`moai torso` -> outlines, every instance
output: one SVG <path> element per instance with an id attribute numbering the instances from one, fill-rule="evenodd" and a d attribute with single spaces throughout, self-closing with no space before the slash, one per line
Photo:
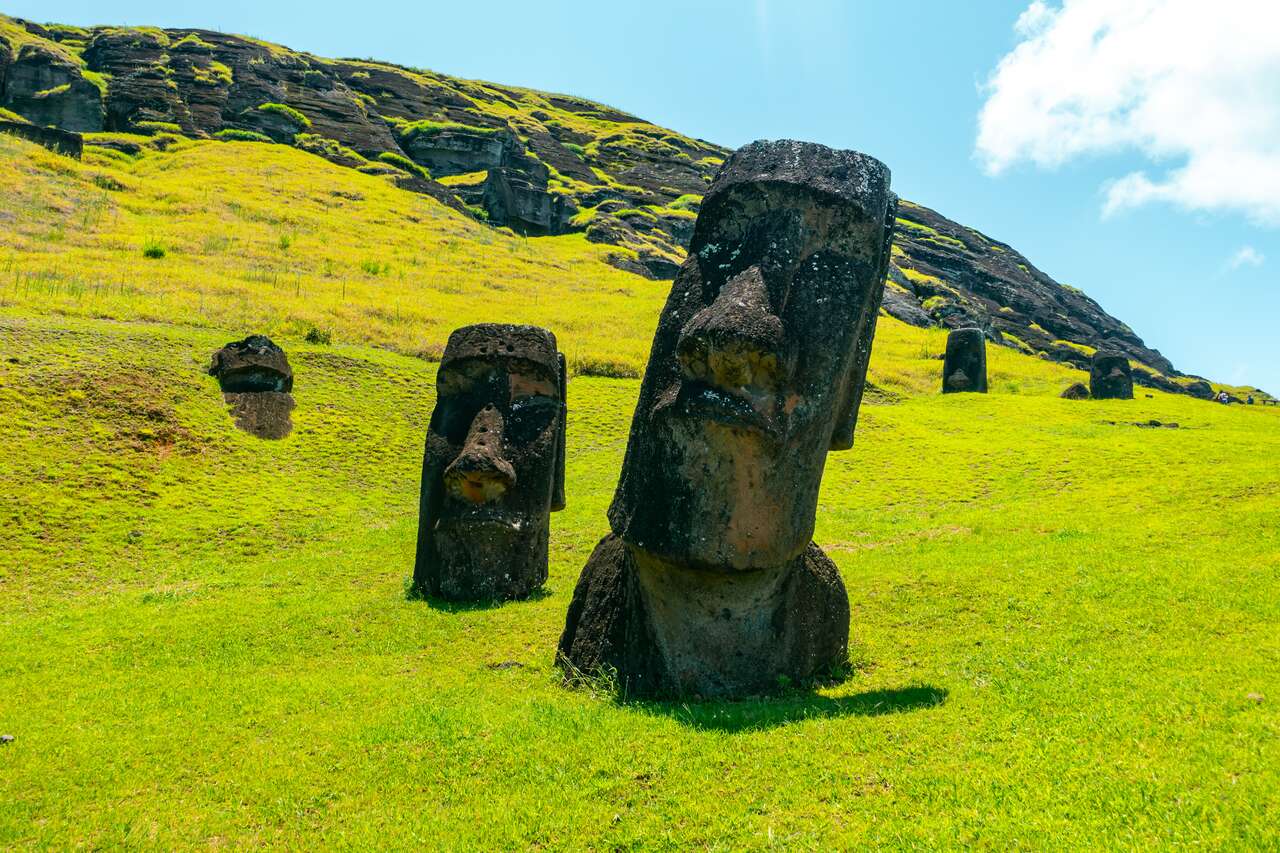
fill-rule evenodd
<path id="1" fill-rule="evenodd" d="M 848 601 L 839 573 L 811 541 L 825 454 L 851 446 L 888 262 L 896 204 L 886 167 L 866 155 L 784 140 L 747 146 L 729 158 L 703 201 L 688 259 L 674 282 L 657 330 L 640 395 L 619 485 L 609 515 L 613 534 L 601 542 L 580 577 L 559 649 L 559 662 L 570 673 L 611 671 L 633 695 L 743 695 L 810 678 L 843 665 L 847 659 Z"/>

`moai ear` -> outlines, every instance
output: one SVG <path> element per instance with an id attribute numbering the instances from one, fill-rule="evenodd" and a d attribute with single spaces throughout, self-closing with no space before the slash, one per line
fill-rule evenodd
<path id="1" fill-rule="evenodd" d="M 551 507 L 551 511 L 559 511 L 564 509 L 566 505 L 565 484 L 566 451 L 567 441 L 567 374 L 566 361 L 563 353 L 557 353 L 559 367 L 560 409 L 558 417 L 558 431 L 555 470 Z"/>
<path id="2" fill-rule="evenodd" d="M 895 230 L 898 198 L 890 192 L 884 222 L 883 238 L 878 261 L 878 274 L 869 299 L 864 308 L 862 328 L 857 340 L 847 385 L 837 410 L 838 414 L 830 445 L 830 450 L 846 450 L 852 448 L 858 414 L 864 390 L 876 325 L 882 302 Z"/>

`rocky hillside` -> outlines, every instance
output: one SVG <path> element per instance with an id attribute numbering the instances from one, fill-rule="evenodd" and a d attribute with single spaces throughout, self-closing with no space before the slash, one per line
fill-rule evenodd
<path id="1" fill-rule="evenodd" d="M 179 135 L 269 141 L 298 147 L 344 166 L 393 178 L 400 186 L 422 192 L 485 222 L 535 236 L 582 232 L 592 241 L 618 247 L 610 263 L 649 278 L 670 279 L 682 262 L 703 191 L 727 152 L 714 144 L 680 135 L 604 105 L 573 97 L 467 80 L 375 61 L 322 58 L 244 37 L 206 31 L 43 25 L 0 16 L 0 120 L 26 121 L 86 134 L 84 142 L 130 154 L 149 136 Z M 903 201 L 885 311 L 914 325 L 981 326 L 993 342 L 1082 366 L 1097 347 L 1120 350 L 1137 363 L 1140 383 L 1208 397 L 1209 383 L 1181 374 L 1161 355 L 1079 290 L 1056 283 L 1015 250 L 928 209 Z"/>

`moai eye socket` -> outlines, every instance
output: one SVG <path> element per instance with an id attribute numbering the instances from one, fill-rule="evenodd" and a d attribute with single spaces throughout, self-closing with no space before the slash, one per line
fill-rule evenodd
<path id="1" fill-rule="evenodd" d="M 552 398 L 540 395 L 517 399 L 512 403 L 507 422 L 506 436 L 509 443 L 515 446 L 523 446 L 535 440 L 552 426 L 559 409 L 557 402 Z"/>

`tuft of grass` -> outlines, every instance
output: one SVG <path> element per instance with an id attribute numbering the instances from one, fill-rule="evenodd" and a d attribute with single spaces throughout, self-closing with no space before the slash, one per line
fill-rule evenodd
<path id="1" fill-rule="evenodd" d="M 289 120 L 300 130 L 310 129 L 312 125 L 311 120 L 298 110 L 285 104 L 268 102 L 261 104 L 255 109 L 259 111 L 279 115 Z"/>
<path id="2" fill-rule="evenodd" d="M 143 243 L 142 253 L 145 258 L 152 259 L 161 259 L 165 258 L 167 254 L 167 250 L 164 244 L 154 238 L 149 238 Z"/>
<path id="3" fill-rule="evenodd" d="M 379 161 L 395 167 L 400 170 L 427 180 L 431 179 L 430 171 L 401 154 L 393 152 L 382 152 L 377 156 Z"/>
<path id="4" fill-rule="evenodd" d="M 215 138 L 222 141 L 257 142 L 272 144 L 274 140 L 264 134 L 252 131 L 228 128 L 219 131 L 214 134 Z"/>

